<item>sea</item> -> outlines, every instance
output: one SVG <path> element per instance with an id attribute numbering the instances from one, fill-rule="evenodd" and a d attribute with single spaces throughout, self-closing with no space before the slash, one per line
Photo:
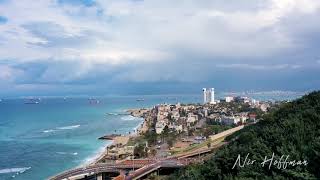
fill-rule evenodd
<path id="1" fill-rule="evenodd" d="M 68 169 L 85 165 L 91 162 L 101 154 L 106 146 L 112 141 L 98 140 L 99 137 L 108 134 L 117 133 L 126 134 L 130 133 L 142 123 L 143 119 L 130 116 L 125 110 L 136 108 L 149 108 L 161 103 L 202 103 L 202 94 L 192 95 L 150 95 L 128 96 L 102 96 L 98 97 L 84 96 L 46 97 L 39 97 L 30 101 L 30 97 L 4 98 L 0 100 L 0 180 L 38 180 L 47 179 L 52 176 Z M 273 92 L 271 93 L 253 93 L 244 95 L 253 97 L 258 100 L 291 100 L 301 96 L 303 93 L 285 93 Z M 227 93 L 221 93 L 216 96 L 221 97 L 229 94 Z M 244 93 L 238 93 L 240 96 Z M 229 93 L 234 95 L 237 93 Z"/>

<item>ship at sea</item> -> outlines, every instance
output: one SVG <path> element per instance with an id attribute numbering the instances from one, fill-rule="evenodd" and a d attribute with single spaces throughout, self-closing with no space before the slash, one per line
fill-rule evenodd
<path id="1" fill-rule="evenodd" d="M 88 100 L 89 104 L 93 105 L 98 104 L 101 102 L 97 99 L 93 98 L 89 98 Z"/>
<path id="2" fill-rule="evenodd" d="M 29 98 L 31 99 L 26 99 L 24 103 L 25 104 L 39 104 L 41 99 L 39 98 Z"/>

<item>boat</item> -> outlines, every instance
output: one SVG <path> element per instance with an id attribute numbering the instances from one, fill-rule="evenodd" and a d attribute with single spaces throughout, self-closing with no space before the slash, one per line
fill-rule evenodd
<path id="1" fill-rule="evenodd" d="M 41 102 L 39 100 L 41 99 L 36 100 L 38 99 L 29 99 L 25 101 L 24 104 L 38 104 Z"/>
<path id="2" fill-rule="evenodd" d="M 98 104 L 101 102 L 97 99 L 93 98 L 89 98 L 89 100 L 88 98 L 89 104 Z"/>
<path id="3" fill-rule="evenodd" d="M 145 99 L 136 99 L 136 101 L 145 101 Z"/>
<path id="4" fill-rule="evenodd" d="M 39 104 L 39 102 L 37 101 L 35 102 L 26 102 L 23 104 Z"/>

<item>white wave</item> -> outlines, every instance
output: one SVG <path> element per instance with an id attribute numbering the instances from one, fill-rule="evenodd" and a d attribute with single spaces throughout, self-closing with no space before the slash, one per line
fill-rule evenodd
<path id="1" fill-rule="evenodd" d="M 66 130 L 70 130 L 75 129 L 80 127 L 80 125 L 70 125 L 72 126 L 68 126 L 58 127 L 54 129 L 48 129 L 41 132 L 45 133 L 52 133 L 57 131 Z"/>
<path id="2" fill-rule="evenodd" d="M 59 127 L 55 129 L 64 130 L 69 130 L 73 129 L 78 128 L 81 126 L 79 125 L 71 125 L 73 126 L 69 126 Z"/>
<path id="3" fill-rule="evenodd" d="M 57 131 L 53 129 L 50 129 L 42 131 L 44 133 L 49 133 Z"/>
<path id="4" fill-rule="evenodd" d="M 82 166 L 86 166 L 91 164 L 97 160 L 98 158 L 102 156 L 106 149 L 106 147 L 112 144 L 111 140 L 110 142 L 108 142 L 102 146 L 95 152 L 94 151 L 93 155 L 90 156 L 83 160 L 83 161 L 80 166 L 80 167 Z"/>
<path id="5" fill-rule="evenodd" d="M 57 154 L 64 155 L 68 153 L 65 152 L 56 152 Z"/>
<path id="6" fill-rule="evenodd" d="M 11 173 L 23 173 L 28 170 L 32 168 L 30 167 L 24 167 L 22 168 L 12 168 L 0 169 L 0 174 Z"/>
<path id="7" fill-rule="evenodd" d="M 106 114 L 116 116 L 120 114 L 116 113 L 108 113 Z"/>
<path id="8" fill-rule="evenodd" d="M 121 117 L 122 120 L 127 121 L 138 120 L 142 119 L 140 118 L 129 115 Z"/>
<path id="9" fill-rule="evenodd" d="M 57 154 L 64 155 L 74 155 L 75 156 L 79 154 L 76 152 L 71 153 L 63 152 L 56 152 Z"/>
<path id="10" fill-rule="evenodd" d="M 143 121 L 139 123 L 134 129 L 135 132 L 143 126 Z"/>

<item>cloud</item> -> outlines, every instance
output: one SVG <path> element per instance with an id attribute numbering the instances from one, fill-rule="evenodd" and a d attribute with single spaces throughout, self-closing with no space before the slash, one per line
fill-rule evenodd
<path id="1" fill-rule="evenodd" d="M 309 0 L 286 0 L 282 1 L 270 0 L 266 2 L 256 1 L 253 6 L 251 1 L 238 2 L 234 1 L 229 5 L 219 0 L 214 3 L 207 1 L 199 3 L 188 1 L 181 3 L 173 1 L 133 1 L 129 0 L 117 1 L 98 1 L 85 4 L 77 3 L 67 3 L 63 1 L 56 1 L 47 0 L 37 3 L 28 3 L 28 1 L 10 1 L 2 4 L 0 8 L 2 14 L 8 18 L 8 21 L 1 30 L 4 41 L 0 55 L 6 59 L 25 59 L 29 60 L 40 59 L 70 59 L 70 56 L 87 61 L 102 61 L 106 63 L 125 63 L 134 60 L 156 59 L 155 57 L 164 55 L 163 60 L 176 55 L 179 50 L 222 57 L 250 57 L 269 56 L 297 46 L 294 43 L 295 37 L 291 37 L 290 33 L 281 31 L 282 26 L 281 22 L 289 18 L 293 12 L 298 15 L 306 14 L 311 16 L 318 12 L 320 2 Z M 7 53 L 15 47 L 19 47 L 22 52 L 18 54 Z M 244 7 L 243 3 L 255 7 L 250 9 Z M 73 49 L 77 53 L 70 55 L 69 49 Z"/>
<path id="2" fill-rule="evenodd" d="M 20 69 L 11 67 L 7 65 L 0 65 L 0 79 L 1 83 L 6 82 L 11 82 L 16 80 L 16 79 L 24 74 L 24 71 Z"/>
<path id="3" fill-rule="evenodd" d="M 293 73 L 299 70 L 309 68 L 314 64 L 314 57 L 319 57 L 318 50 L 320 37 L 319 32 L 320 1 L 308 0 L 245 0 L 241 1 L 231 0 L 227 3 L 223 0 L 205 0 L 201 1 L 186 0 L 182 1 L 162 0 L 141 1 L 137 0 L 86 0 L 82 1 L 50 0 L 43 0 L 36 3 L 26 0 L 13 0 L 0 2 L 0 63 L 6 66 L 1 76 L 6 77 L 17 84 L 48 84 L 48 88 L 57 84 L 97 83 L 97 81 L 124 82 L 180 82 L 189 83 L 201 81 L 210 81 L 218 76 L 223 78 L 223 73 L 229 73 L 234 69 L 243 69 L 267 71 L 289 71 Z M 16 78 L 13 74 L 25 74 L 20 78 Z"/>
<path id="4" fill-rule="evenodd" d="M 262 65 L 244 64 L 219 64 L 215 67 L 222 68 L 240 69 L 257 70 L 274 70 L 291 69 L 296 69 L 301 68 L 301 65 L 282 64 L 272 65 Z"/>

